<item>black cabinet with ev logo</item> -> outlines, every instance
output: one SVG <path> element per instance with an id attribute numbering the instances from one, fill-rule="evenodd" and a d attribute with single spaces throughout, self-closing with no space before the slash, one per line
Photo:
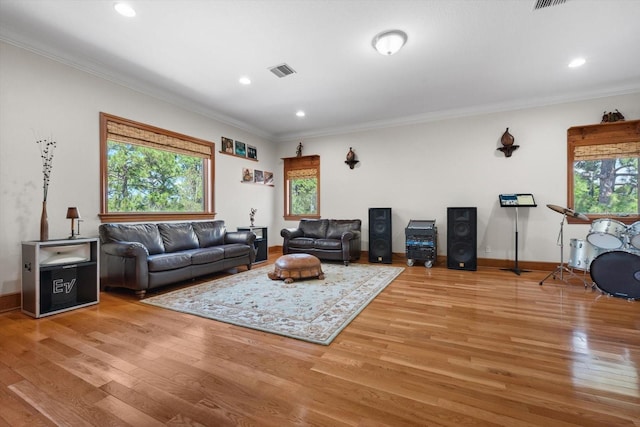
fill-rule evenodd
<path id="1" fill-rule="evenodd" d="M 22 242 L 22 312 L 37 318 L 99 303 L 99 251 L 97 238 Z"/>

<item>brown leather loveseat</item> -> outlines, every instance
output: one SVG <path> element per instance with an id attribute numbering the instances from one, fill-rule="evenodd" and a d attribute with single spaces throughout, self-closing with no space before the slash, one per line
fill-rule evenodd
<path id="1" fill-rule="evenodd" d="M 357 219 L 351 220 L 321 219 L 302 219 L 297 228 L 286 228 L 281 230 L 281 235 L 284 239 L 283 246 L 283 254 L 306 253 L 325 260 L 335 260 L 342 261 L 346 266 L 351 261 L 359 260 L 361 253 L 361 220 Z"/>

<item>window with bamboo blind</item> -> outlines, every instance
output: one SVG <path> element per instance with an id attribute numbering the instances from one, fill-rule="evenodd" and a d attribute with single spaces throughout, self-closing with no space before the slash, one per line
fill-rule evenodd
<path id="1" fill-rule="evenodd" d="M 316 155 L 310 156 L 304 156 L 284 158 L 284 218 L 287 220 L 298 220 L 304 218 L 320 218 L 320 156 Z"/>
<path id="2" fill-rule="evenodd" d="M 603 218 L 613 218 L 628 224 L 640 220 L 640 199 L 638 190 L 640 149 L 640 120 L 634 120 L 573 127 L 568 130 L 567 145 L 568 170 L 567 181 L 568 197 L 567 206 L 594 219 Z"/>
<path id="3" fill-rule="evenodd" d="M 100 112 L 100 135 L 101 211 L 99 215 L 103 222 L 203 219 L 214 218 L 213 202 L 214 176 L 214 143 Z"/>

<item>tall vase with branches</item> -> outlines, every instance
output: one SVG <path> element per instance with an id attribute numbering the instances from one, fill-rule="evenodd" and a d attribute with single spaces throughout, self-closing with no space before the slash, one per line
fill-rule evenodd
<path id="1" fill-rule="evenodd" d="M 36 142 L 39 146 L 41 155 L 43 178 L 43 197 L 41 218 L 40 225 L 40 241 L 44 241 L 48 240 L 48 226 L 47 203 L 48 191 L 52 170 L 54 153 L 56 145 L 56 143 L 52 138 L 38 139 Z"/>

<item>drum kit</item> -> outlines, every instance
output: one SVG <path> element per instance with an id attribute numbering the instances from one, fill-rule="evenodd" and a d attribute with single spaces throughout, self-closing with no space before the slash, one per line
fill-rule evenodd
<path id="1" fill-rule="evenodd" d="M 592 286 L 609 295 L 633 300 L 640 299 L 640 220 L 628 226 L 617 220 L 605 218 L 594 220 L 585 239 L 570 239 L 570 258 L 565 266 L 563 260 L 563 227 L 566 216 L 570 216 L 585 221 L 589 221 L 588 217 L 571 209 L 553 205 L 546 205 L 551 209 L 563 215 L 558 240 L 561 252 L 560 265 L 539 283 L 540 285 L 551 276 L 566 282 L 563 277 L 564 273 L 582 280 L 587 287 L 587 281 L 576 274 L 575 270 L 583 271 L 584 276 L 588 271 L 593 281 Z"/>

